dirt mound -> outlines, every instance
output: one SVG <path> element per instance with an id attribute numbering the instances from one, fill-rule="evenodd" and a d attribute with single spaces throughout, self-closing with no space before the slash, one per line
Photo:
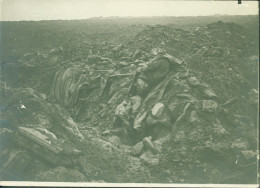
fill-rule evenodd
<path id="1" fill-rule="evenodd" d="M 1 135 L 14 144 L 0 153 L 3 158 L 1 177 L 7 179 L 19 175 L 12 170 L 17 163 L 22 162 L 19 168 L 22 174 L 24 169 L 32 168 L 28 175 L 21 178 L 25 180 L 30 179 L 44 181 L 80 181 L 182 183 L 237 183 L 240 176 L 248 177 L 256 168 L 256 143 L 258 88 L 255 83 L 257 78 L 258 57 L 255 49 L 255 39 L 245 27 L 232 23 L 217 22 L 207 25 L 195 27 L 189 31 L 178 28 L 173 25 L 160 25 L 148 26 L 131 38 L 135 43 L 117 44 L 108 42 L 96 43 L 87 43 L 27 54 L 21 57 L 17 67 L 15 63 L 6 63 L 4 79 L 0 90 L 5 96 L 5 105 L 1 110 L 3 115 L 1 121 Z M 17 72 L 16 79 L 24 78 L 19 85 L 9 75 Z M 242 183 L 255 183 L 255 179 L 249 178 Z M 46 153 L 36 163 L 41 150 Z M 24 151 L 31 151 L 29 156 Z"/>

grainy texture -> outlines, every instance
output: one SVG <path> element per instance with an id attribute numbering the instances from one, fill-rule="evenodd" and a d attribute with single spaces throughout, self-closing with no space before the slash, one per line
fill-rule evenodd
<path id="1" fill-rule="evenodd" d="M 1 22 L 1 85 L 0 164 L 0 180 L 51 181 L 161 183 L 256 183 L 257 127 L 258 91 L 258 67 L 259 63 L 258 50 L 257 16 L 220 16 L 216 17 L 150 18 L 110 18 L 73 21 L 7 22 Z"/>

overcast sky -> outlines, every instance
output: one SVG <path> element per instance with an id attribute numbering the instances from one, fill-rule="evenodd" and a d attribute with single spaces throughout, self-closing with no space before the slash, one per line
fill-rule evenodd
<path id="1" fill-rule="evenodd" d="M 164 0 L 0 0 L 1 4 L 0 3 L 1 20 L 6 21 L 33 20 L 50 20 L 65 19 L 63 20 L 72 19 L 87 19 L 85 18 L 104 16 L 102 17 L 115 16 L 132 16 L 136 17 L 141 16 L 199 16 L 219 14 L 236 15 L 247 15 L 258 14 L 258 5 L 257 1 L 242 1 L 241 6 L 235 1 L 186 1 Z"/>

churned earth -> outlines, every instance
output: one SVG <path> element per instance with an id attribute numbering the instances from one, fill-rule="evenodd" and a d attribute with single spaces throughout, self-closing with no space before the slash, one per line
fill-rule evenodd
<path id="1" fill-rule="evenodd" d="M 30 181 L 109 182 L 122 183 L 253 183 L 257 183 L 258 125 L 258 68 L 259 64 L 257 27 L 259 19 L 255 16 L 220 16 L 218 17 L 170 18 L 123 18 L 94 19 L 75 21 L 5 22 L 1 22 L 1 73 L 0 176 L 1 180 Z"/>

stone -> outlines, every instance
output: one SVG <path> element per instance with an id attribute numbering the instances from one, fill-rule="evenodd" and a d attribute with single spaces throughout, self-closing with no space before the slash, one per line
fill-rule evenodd
<path id="1" fill-rule="evenodd" d="M 211 112 L 215 112 L 218 107 L 218 106 L 217 102 L 216 102 L 212 100 L 204 100 L 203 103 L 203 111 Z"/>
<path id="2" fill-rule="evenodd" d="M 163 149 L 162 144 L 163 144 L 162 139 L 163 138 L 159 139 L 153 142 L 155 149 L 156 147 L 157 153 L 161 153 Z M 166 135 L 165 137 L 167 137 Z"/>
<path id="3" fill-rule="evenodd" d="M 165 107 L 164 104 L 160 103 L 157 103 L 157 105 L 156 103 L 152 109 L 152 115 L 156 117 L 157 117 L 161 116 L 163 112 Z"/>
<path id="4" fill-rule="evenodd" d="M 140 156 L 142 153 L 144 146 L 143 142 L 141 142 L 143 141 L 139 142 L 135 145 L 132 147 L 131 154 L 134 156 Z"/>
<path id="5" fill-rule="evenodd" d="M 256 161 L 257 159 L 257 151 L 252 150 L 249 150 L 245 151 L 241 151 L 241 153 L 244 159 L 248 160 L 253 159 Z"/>
<path id="6" fill-rule="evenodd" d="M 231 148 L 236 149 L 242 151 L 240 150 L 244 150 L 248 148 L 248 143 L 246 141 L 239 139 L 235 139 L 237 140 L 233 140 L 235 141 L 231 144 Z"/>
<path id="7" fill-rule="evenodd" d="M 84 136 L 82 134 L 79 130 L 76 122 L 74 122 L 74 121 L 70 116 L 67 120 L 68 126 L 67 125 L 66 129 L 76 136 L 77 136 L 81 139 L 84 139 Z"/>
<path id="8" fill-rule="evenodd" d="M 154 146 L 159 154 L 160 153 L 163 151 L 163 144 L 171 139 L 172 136 L 170 132 L 167 133 L 169 134 L 165 136 L 160 138 L 161 139 L 158 139 L 153 142 Z"/>
<path id="9" fill-rule="evenodd" d="M 220 135 L 229 134 L 227 130 L 222 126 L 224 125 L 222 125 L 220 120 L 216 119 L 214 123 L 213 124 L 213 128 L 214 126 L 213 131 L 214 133 L 218 135 Z"/>
<path id="10" fill-rule="evenodd" d="M 217 98 L 217 96 L 213 91 L 213 90 L 207 88 L 203 90 L 204 95 L 209 98 Z"/>
<path id="11" fill-rule="evenodd" d="M 119 116 L 119 117 L 123 117 L 128 114 L 128 110 L 127 105 L 128 103 L 125 101 L 122 102 L 122 103 L 117 106 L 115 110 L 115 114 Z"/>
<path id="12" fill-rule="evenodd" d="M 153 152 L 154 153 L 158 153 L 158 152 L 151 140 L 152 139 L 150 135 L 149 137 L 145 137 L 143 140 L 144 147 L 149 150 Z"/>
<path id="13" fill-rule="evenodd" d="M 159 161 L 159 159 L 154 156 L 151 151 L 147 151 L 143 153 L 140 157 L 141 161 L 145 163 L 146 164 L 148 164 L 154 166 L 158 165 Z"/>
<path id="14" fill-rule="evenodd" d="M 196 111 L 192 111 L 189 119 L 189 122 L 192 123 L 200 122 L 199 118 Z"/>
<path id="15" fill-rule="evenodd" d="M 159 55 L 157 54 L 159 53 L 161 49 L 155 48 L 154 47 L 151 51 L 151 54 L 155 55 Z"/>
<path id="16" fill-rule="evenodd" d="M 171 64 L 177 65 L 181 65 L 182 63 L 182 61 L 177 58 L 172 56 L 168 54 L 165 54 L 164 57 L 168 59 Z"/>
<path id="17" fill-rule="evenodd" d="M 136 113 L 139 108 L 141 105 L 141 100 L 142 100 L 140 96 L 135 96 L 131 97 L 130 101 L 131 99 L 131 104 L 132 106 L 131 105 L 132 113 Z"/>
<path id="18" fill-rule="evenodd" d="M 188 82 L 191 84 L 189 85 L 196 87 L 194 86 L 199 86 L 200 84 L 200 83 L 196 77 L 190 77 L 188 80 Z"/>
<path id="19" fill-rule="evenodd" d="M 119 137 L 114 135 L 108 138 L 108 140 L 109 142 L 117 146 L 119 146 L 121 142 Z"/>
<path id="20" fill-rule="evenodd" d="M 146 124 L 150 126 L 151 128 L 160 127 L 161 130 L 164 127 L 168 127 L 170 124 L 170 120 L 171 118 L 168 109 L 166 111 L 166 107 L 161 103 L 157 103 L 152 109 L 150 113 L 148 115 L 146 119 Z"/>
<path id="21" fill-rule="evenodd" d="M 119 62 L 119 66 L 124 67 L 128 65 L 128 63 L 124 61 L 120 61 L 122 62 Z"/>

